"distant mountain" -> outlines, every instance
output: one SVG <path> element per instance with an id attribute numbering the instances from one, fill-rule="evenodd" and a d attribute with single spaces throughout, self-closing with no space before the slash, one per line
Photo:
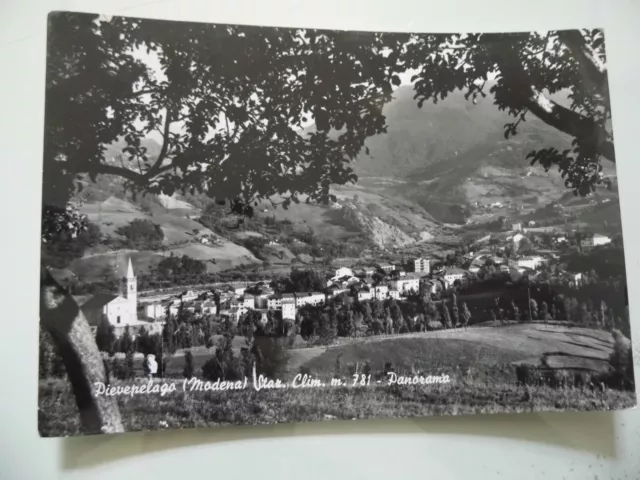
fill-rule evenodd
<path id="1" fill-rule="evenodd" d="M 360 177 L 360 183 L 380 192 L 383 185 L 387 194 L 403 196 L 421 206 L 437 219 L 446 222 L 462 222 L 465 218 L 465 207 L 478 201 L 485 203 L 510 201 L 524 203 L 553 201 L 567 192 L 564 181 L 556 171 L 546 173 L 539 167 L 532 168 L 525 157 L 531 150 L 548 147 L 570 148 L 570 138 L 531 115 L 519 126 L 517 135 L 504 139 L 504 125 L 514 120 L 506 113 L 497 109 L 490 94 L 474 103 L 465 99 L 462 92 L 455 92 L 437 103 L 427 102 L 419 109 L 411 86 L 402 86 L 395 91 L 393 100 L 382 110 L 387 119 L 388 131 L 367 140 L 368 154 L 363 151 L 352 167 Z M 566 98 L 561 95 L 556 100 L 566 104 Z"/>

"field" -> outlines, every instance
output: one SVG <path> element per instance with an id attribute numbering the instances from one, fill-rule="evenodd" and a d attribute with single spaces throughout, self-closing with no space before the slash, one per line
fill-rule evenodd
<path id="1" fill-rule="evenodd" d="M 250 386 L 245 390 L 221 392 L 182 392 L 182 381 L 176 383 L 178 390 L 163 396 L 151 396 L 119 397 L 118 401 L 126 431 L 132 431 L 236 425 L 250 425 L 331 420 L 336 419 L 396 418 L 435 415 L 447 415 L 576 410 L 584 411 L 629 408 L 635 405 L 635 397 L 632 393 L 612 390 L 566 389 L 552 389 L 548 387 L 518 387 L 513 384 L 490 384 L 454 383 L 446 385 L 412 386 L 330 387 L 322 389 L 295 389 L 254 391 Z M 59 381 L 41 382 L 38 416 L 39 430 L 43 436 L 66 436 L 80 433 L 77 410 L 68 385 Z"/>
<path id="2" fill-rule="evenodd" d="M 635 393 L 609 389 L 569 388 L 554 389 L 546 386 L 516 386 L 514 363 L 538 363 L 542 354 L 549 354 L 551 368 L 574 368 L 600 370 L 612 348 L 611 334 L 602 331 L 549 325 L 526 324 L 501 327 L 479 327 L 462 330 L 359 339 L 333 347 L 296 348 L 289 351 L 290 358 L 287 372 L 283 372 L 282 380 L 288 383 L 301 368 L 325 382 L 337 375 L 349 384 L 356 365 L 360 374 L 367 362 L 370 366 L 373 379 L 369 387 L 333 387 L 255 391 L 250 382 L 246 390 L 219 392 L 183 392 L 181 373 L 185 358 L 181 355 L 172 356 L 165 382 L 175 382 L 177 390 L 164 396 L 155 395 L 122 396 L 117 399 L 128 431 L 168 428 L 181 428 L 239 424 L 266 424 L 283 422 L 382 417 L 407 417 L 428 415 L 568 410 L 606 410 L 632 407 L 636 404 Z M 40 382 L 39 425 L 43 435 L 67 435 L 79 432 L 77 411 L 66 380 L 45 380 Z M 387 386 L 383 370 L 387 363 L 400 375 L 450 375 L 452 383 L 435 385 Z M 202 365 L 212 353 L 200 348 L 193 352 L 197 377 Z M 236 350 L 242 346 L 244 340 L 239 337 L 233 341 Z"/>

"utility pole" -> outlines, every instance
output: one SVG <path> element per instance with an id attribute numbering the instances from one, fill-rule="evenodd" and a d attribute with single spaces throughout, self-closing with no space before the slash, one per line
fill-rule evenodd
<path id="1" fill-rule="evenodd" d="M 531 286 L 527 285 L 528 299 L 528 304 L 529 320 L 531 323 L 532 319 L 531 310 L 530 291 L 530 287 Z"/>

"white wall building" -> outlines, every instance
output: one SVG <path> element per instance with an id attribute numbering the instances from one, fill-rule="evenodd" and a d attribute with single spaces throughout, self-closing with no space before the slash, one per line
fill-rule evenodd
<path id="1" fill-rule="evenodd" d="M 445 268 L 443 276 L 445 282 L 447 286 L 451 285 L 457 280 L 461 281 L 465 278 L 466 272 L 459 268 L 451 268 L 447 267 L 449 268 Z"/>
<path id="2" fill-rule="evenodd" d="M 336 269 L 334 278 L 340 278 L 346 276 L 350 276 L 348 277 L 354 276 L 354 274 L 353 270 L 347 267 L 341 267 L 341 268 Z"/>
<path id="3" fill-rule="evenodd" d="M 103 317 L 106 317 L 110 324 L 115 327 L 116 335 L 120 335 L 124 330 L 126 326 L 133 326 L 137 327 L 148 323 L 137 320 L 137 280 L 134 274 L 131 259 L 128 260 L 127 276 L 121 279 L 121 294 L 108 294 L 110 293 L 97 294 L 83 304 L 81 308 L 89 324 L 93 327 L 97 327 Z"/>
<path id="4" fill-rule="evenodd" d="M 372 296 L 371 290 L 367 288 L 368 289 L 363 289 L 359 291 L 358 292 L 357 297 L 359 301 L 370 300 L 371 300 Z"/>
<path id="5" fill-rule="evenodd" d="M 399 291 L 395 288 L 391 288 L 388 292 L 388 297 L 393 299 L 398 300 L 400 299 L 400 291 Z"/>
<path id="6" fill-rule="evenodd" d="M 295 320 L 296 314 L 296 302 L 295 298 L 285 297 L 282 301 L 282 319 Z"/>
<path id="7" fill-rule="evenodd" d="M 414 272 L 426 272 L 426 273 L 430 272 L 430 260 L 422 257 L 414 260 Z"/>
<path id="8" fill-rule="evenodd" d="M 586 238 L 582 240 L 581 245 L 584 247 L 593 247 L 597 246 L 604 245 L 611 243 L 611 238 L 607 236 L 599 234 L 594 234 L 594 235 Z"/>
<path id="9" fill-rule="evenodd" d="M 537 256 L 528 256 L 526 257 L 522 257 L 517 260 L 517 266 L 521 268 L 525 268 L 534 269 L 538 268 L 544 261 L 543 257 Z"/>
<path id="10" fill-rule="evenodd" d="M 302 306 L 309 305 L 316 306 L 325 304 L 325 294 L 321 292 L 300 292 L 295 294 L 296 304 L 297 309 Z"/>
<path id="11" fill-rule="evenodd" d="M 155 319 L 160 318 L 165 316 L 166 312 L 166 308 L 160 303 L 150 303 L 145 306 L 145 316 L 149 318 Z"/>
<path id="12" fill-rule="evenodd" d="M 389 287 L 386 285 L 378 285 L 372 288 L 372 292 L 373 296 L 379 300 L 383 300 L 389 297 Z"/>
<path id="13" fill-rule="evenodd" d="M 408 293 L 412 291 L 419 292 L 419 287 L 420 277 L 413 275 L 407 275 L 391 281 L 391 286 L 395 289 L 402 293 Z"/>

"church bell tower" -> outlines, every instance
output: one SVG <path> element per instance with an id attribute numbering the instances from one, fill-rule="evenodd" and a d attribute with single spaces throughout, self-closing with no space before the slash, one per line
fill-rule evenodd
<path id="1" fill-rule="evenodd" d="M 124 297 L 131 302 L 134 306 L 137 305 L 137 280 L 134 274 L 131 259 L 130 257 L 129 259 L 127 271 L 127 274 L 123 282 Z"/>

